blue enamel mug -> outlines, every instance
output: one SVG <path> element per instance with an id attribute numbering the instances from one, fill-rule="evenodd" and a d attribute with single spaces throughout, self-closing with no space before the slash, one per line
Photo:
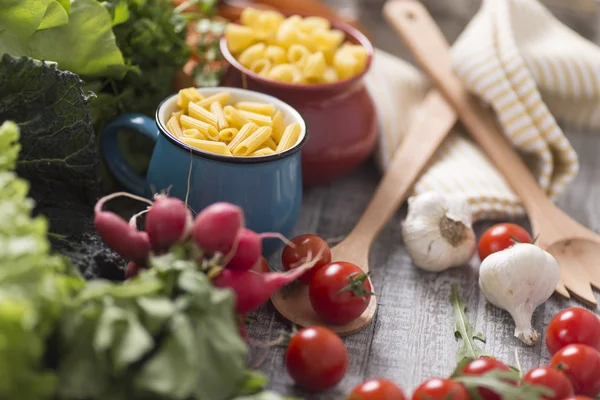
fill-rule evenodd
<path id="1" fill-rule="evenodd" d="M 231 94 L 230 105 L 243 100 L 270 104 L 282 112 L 285 124 L 298 123 L 301 127 L 301 133 L 295 145 L 281 153 L 265 156 L 237 157 L 214 154 L 194 148 L 181 141 L 166 129 L 166 123 L 173 112 L 177 112 L 177 93 L 164 100 L 157 109 L 155 119 L 139 114 L 125 114 L 110 123 L 103 132 L 100 139 L 101 152 L 108 168 L 120 183 L 131 193 L 151 198 L 155 192 L 168 191 L 169 195 L 187 201 L 192 210 L 198 212 L 207 206 L 216 202 L 227 202 L 240 206 L 245 214 L 246 227 L 257 232 L 277 232 L 289 237 L 299 217 L 302 196 L 301 149 L 308 139 L 305 122 L 299 113 L 289 105 L 272 96 L 242 89 L 225 87 L 196 89 L 204 98 L 226 90 Z M 126 161 L 118 146 L 118 134 L 123 128 L 152 140 L 155 144 L 146 178 L 137 174 Z M 282 244 L 273 238 L 264 242 L 263 253 L 268 256 Z"/>

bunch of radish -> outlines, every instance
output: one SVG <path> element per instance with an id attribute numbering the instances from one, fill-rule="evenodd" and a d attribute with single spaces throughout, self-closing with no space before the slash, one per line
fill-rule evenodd
<path id="1" fill-rule="evenodd" d="M 220 268 L 218 273 L 212 277 L 213 286 L 232 289 L 236 296 L 235 312 L 244 315 L 266 303 L 273 292 L 298 278 L 315 265 L 318 259 L 308 260 L 300 267 L 284 273 L 269 272 L 259 273 L 262 260 L 262 239 L 267 238 L 279 238 L 288 241 L 278 233 L 258 233 L 246 228 L 243 212 L 238 206 L 224 202 L 212 204 L 203 210 L 194 218 L 190 210 L 183 201 L 162 194 L 156 195 L 153 201 L 126 193 L 120 192 L 103 197 L 96 203 L 94 224 L 99 235 L 108 246 L 129 262 L 125 275 L 128 279 L 138 274 L 140 270 L 148 267 L 150 256 L 166 253 L 174 244 L 192 243 L 200 249 L 205 258 L 220 260 Z M 138 230 L 136 216 L 128 222 L 112 212 L 103 210 L 106 202 L 121 195 L 149 203 L 149 207 L 146 211 L 145 230 Z"/>

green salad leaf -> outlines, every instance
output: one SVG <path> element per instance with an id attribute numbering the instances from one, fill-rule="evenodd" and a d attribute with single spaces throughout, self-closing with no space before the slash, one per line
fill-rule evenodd
<path id="1" fill-rule="evenodd" d="M 68 270 L 66 262 L 62 257 L 49 254 L 50 247 L 46 236 L 48 223 L 42 216 L 32 218 L 33 202 L 26 197 L 30 185 L 12 171 L 19 149 L 17 142 L 19 135 L 17 124 L 5 121 L 0 127 L 0 154 L 3 161 L 0 167 L 0 249 L 0 399 L 42 400 L 54 398 L 57 380 L 54 372 L 47 364 L 47 342 L 53 333 L 54 327 L 71 292 L 82 284 L 82 280 Z"/>
<path id="2" fill-rule="evenodd" d="M 65 0 L 54 0 L 14 1 L 8 0 L 9 13 L 1 13 L 8 21 L 12 16 L 26 21 L 22 27 L 12 20 L 8 25 L 10 30 L 0 35 L 0 54 L 6 53 L 16 57 L 26 56 L 35 59 L 57 62 L 60 68 L 84 76 L 108 76 L 118 78 L 123 77 L 128 68 L 125 64 L 121 52 L 117 46 L 112 28 L 112 19 L 106 8 L 97 0 L 72 0 L 67 7 Z"/>
<path id="3" fill-rule="evenodd" d="M 87 109 L 88 95 L 82 91 L 82 81 L 77 75 L 57 69 L 55 65 L 50 65 L 25 58 L 16 59 L 6 54 L 0 58 L 0 120 L 13 120 L 21 127 L 21 145 L 24 151 L 17 165 L 17 173 L 31 183 L 31 194 L 50 221 L 52 233 L 66 234 L 83 232 L 83 225 L 89 225 L 93 205 L 99 194 L 99 156 L 96 148 L 93 128 Z"/>
<path id="4" fill-rule="evenodd" d="M 480 332 L 475 332 L 473 327 L 466 316 L 466 304 L 460 299 L 456 285 L 453 284 L 451 290 L 451 302 L 453 306 L 453 310 L 455 322 L 455 328 L 454 328 L 456 339 L 462 339 L 462 343 L 457 354 L 457 360 L 459 365 L 474 359 L 488 354 L 477 345 L 475 339 L 485 343 L 485 336 Z"/>
<path id="5" fill-rule="evenodd" d="M 48 8 L 48 0 L 0 0 L 0 9 L 3 11 L 0 14 L 0 49 L 2 49 L 1 43 L 10 41 L 17 37 L 26 37 L 32 35 L 38 28 L 43 20 Z"/>
<path id="6" fill-rule="evenodd" d="M 233 296 L 231 292 L 213 287 L 194 262 L 187 259 L 184 252 L 175 251 L 152 260 L 153 269 L 121 284 L 95 280 L 79 293 L 75 308 L 63 316 L 60 335 L 59 394 L 62 399 L 130 399 L 135 398 L 229 400 L 240 391 L 248 377 L 246 366 L 247 347 L 238 333 L 233 308 Z"/>
<path id="7" fill-rule="evenodd" d="M 40 24 L 38 30 L 48 29 L 64 25 L 66 25 L 69 21 L 70 2 L 67 6 L 64 4 L 64 0 L 59 1 L 57 0 L 48 0 L 48 5 L 46 11 Z"/>

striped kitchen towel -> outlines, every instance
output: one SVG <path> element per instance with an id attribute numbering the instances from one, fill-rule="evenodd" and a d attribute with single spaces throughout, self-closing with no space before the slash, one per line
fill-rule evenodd
<path id="1" fill-rule="evenodd" d="M 454 68 L 465 85 L 494 109 L 505 134 L 520 152 L 537 177 L 539 183 L 553 200 L 572 182 L 578 171 L 577 156 L 556 120 L 590 129 L 600 128 L 600 48 L 572 31 L 554 18 L 550 12 L 536 0 L 484 0 L 481 8 L 452 47 Z M 472 206 L 475 219 L 516 217 L 524 213 L 520 200 L 480 149 L 462 132 L 455 130 L 444 143 L 427 170 L 414 187 L 415 194 L 431 190 L 452 194 L 463 194 Z M 377 156 L 380 167 L 385 170 L 419 108 L 420 103 L 430 86 L 425 76 L 409 64 L 384 52 L 377 50 L 371 72 L 367 75 L 367 84 L 373 95 L 381 125 Z"/>

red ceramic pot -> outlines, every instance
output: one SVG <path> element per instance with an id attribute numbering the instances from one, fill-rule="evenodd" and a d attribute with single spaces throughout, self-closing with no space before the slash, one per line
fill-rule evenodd
<path id="1" fill-rule="evenodd" d="M 239 63 L 227 48 L 226 39 L 222 38 L 220 44 L 221 51 L 227 61 L 231 64 L 224 82 L 226 86 L 239 87 L 272 95 L 291 105 L 300 113 L 306 122 L 309 135 L 308 141 L 302 150 L 302 170 L 304 186 L 312 186 L 328 182 L 347 173 L 364 161 L 374 149 L 377 135 L 377 120 L 373 102 L 363 82 L 364 76 L 370 68 L 373 56 L 373 48 L 369 40 L 360 32 L 351 26 L 336 22 L 331 22 L 333 27 L 345 32 L 347 41 L 364 46 L 368 54 L 368 61 L 364 71 L 360 74 L 349 79 L 329 84 L 291 84 L 267 79 L 249 70 Z"/>

